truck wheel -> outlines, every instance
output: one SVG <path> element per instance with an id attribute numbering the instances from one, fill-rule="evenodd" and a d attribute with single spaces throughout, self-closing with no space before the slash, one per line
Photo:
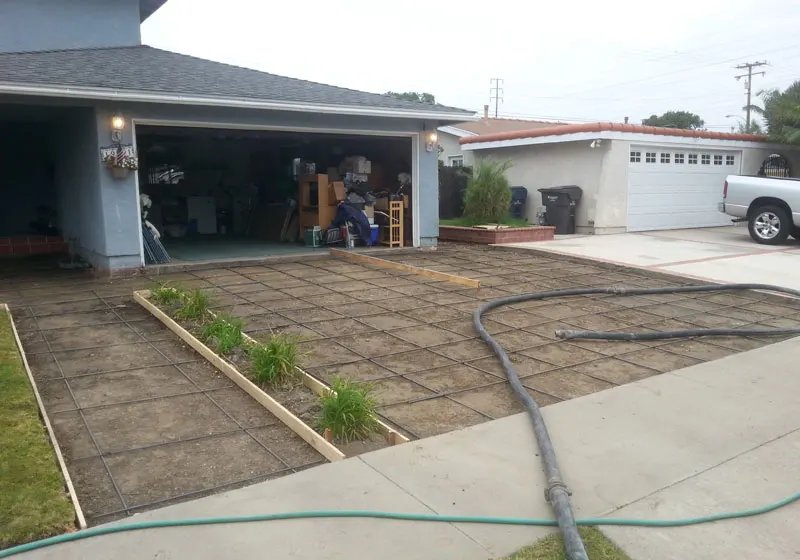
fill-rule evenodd
<path id="1" fill-rule="evenodd" d="M 787 213 L 783 208 L 776 206 L 765 206 L 754 209 L 748 221 L 748 227 L 751 238 L 759 244 L 776 245 L 784 242 L 792 231 L 794 230 L 794 226 Z"/>

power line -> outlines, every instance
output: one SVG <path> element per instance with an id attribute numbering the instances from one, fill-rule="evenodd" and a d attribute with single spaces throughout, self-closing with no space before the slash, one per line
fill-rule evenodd
<path id="1" fill-rule="evenodd" d="M 495 118 L 499 117 L 498 116 L 499 102 L 503 100 L 502 94 L 504 93 L 504 89 L 501 86 L 504 80 L 500 78 L 491 78 L 490 84 L 494 86 L 490 88 L 490 104 L 493 98 L 495 102 Z"/>
<path id="2" fill-rule="evenodd" d="M 740 64 L 735 67 L 737 69 L 747 69 L 747 73 L 735 77 L 737 81 L 744 77 L 748 78 L 747 79 L 745 84 L 747 101 L 746 106 L 746 130 L 750 130 L 751 116 L 751 98 L 752 86 L 753 68 L 764 66 L 768 64 L 766 61 L 756 61 L 756 62 Z M 757 73 L 763 76 L 767 73 L 763 71 Z"/>

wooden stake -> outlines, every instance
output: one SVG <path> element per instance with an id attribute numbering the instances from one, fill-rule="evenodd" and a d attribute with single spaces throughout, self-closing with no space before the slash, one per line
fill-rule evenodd
<path id="1" fill-rule="evenodd" d="M 329 251 L 331 255 L 378 266 L 406 271 L 423 276 L 439 279 L 474 288 L 479 288 L 481 284 L 478 280 L 453 275 L 445 273 L 395 262 L 355 252 L 332 248 Z"/>
<path id="2" fill-rule="evenodd" d="M 62 473 L 69 496 L 74 508 L 79 528 L 84 530 L 87 526 L 86 521 L 71 479 L 53 429 L 42 400 L 34 377 L 32 373 L 12 316 L 9 307 L 5 304 L 0 304 L 0 312 L 7 312 L 10 322 L 13 335 L 38 406 L 42 418 L 55 453 L 57 461 Z"/>

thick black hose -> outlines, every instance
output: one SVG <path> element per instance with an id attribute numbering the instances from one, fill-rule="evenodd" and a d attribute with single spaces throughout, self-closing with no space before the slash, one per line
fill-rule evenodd
<path id="1" fill-rule="evenodd" d="M 567 340 L 576 339 L 624 341 L 655 340 L 707 336 L 767 336 L 771 335 L 800 334 L 800 328 L 785 328 L 783 329 L 697 329 L 657 332 L 614 332 L 571 330 L 556 330 L 555 335 L 559 338 Z"/>
<path id="2" fill-rule="evenodd" d="M 560 474 L 553 445 L 539 406 L 523 386 L 510 359 L 503 349 L 484 328 L 481 318 L 484 313 L 501 306 L 533 300 L 539 300 L 558 297 L 606 294 L 629 296 L 656 294 L 746 290 L 761 290 L 781 293 L 800 297 L 800 291 L 764 284 L 722 284 L 718 285 L 686 286 L 659 288 L 627 288 L 623 287 L 572 289 L 517 295 L 491 301 L 478 308 L 474 314 L 474 327 L 481 337 L 493 350 L 500 360 L 511 387 L 526 409 L 532 422 L 544 466 L 547 482 L 545 497 L 552 505 L 563 540 L 568 560 L 589 560 L 584 545 L 579 535 L 567 488 Z M 734 335 L 745 336 L 749 334 L 765 335 L 776 334 L 800 334 L 800 329 L 754 330 L 716 329 L 698 329 L 687 331 L 676 331 L 664 333 L 594 333 L 587 331 L 558 331 L 563 338 L 607 338 L 611 340 L 636 340 L 635 336 L 648 336 L 639 340 L 665 338 L 673 338 L 681 336 Z M 611 335 L 606 337 L 594 335 Z"/>

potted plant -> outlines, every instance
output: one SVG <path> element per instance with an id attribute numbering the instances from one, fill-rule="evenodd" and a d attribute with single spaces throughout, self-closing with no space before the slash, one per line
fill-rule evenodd
<path id="1" fill-rule="evenodd" d="M 103 149 L 102 160 L 104 164 L 111 172 L 112 176 L 116 179 L 123 179 L 127 178 L 130 172 L 138 170 L 138 159 L 132 146 L 116 146 L 109 149 Z"/>

